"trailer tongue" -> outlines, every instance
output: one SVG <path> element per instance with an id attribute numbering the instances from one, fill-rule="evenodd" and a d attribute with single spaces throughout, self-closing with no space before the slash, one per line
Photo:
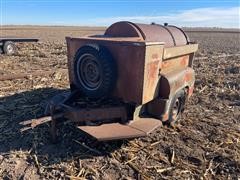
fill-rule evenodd
<path id="1" fill-rule="evenodd" d="M 33 119 L 19 123 L 24 126 L 21 130 L 23 132 L 30 129 L 34 128 L 39 125 L 49 122 L 51 122 L 51 133 L 54 142 L 56 139 L 56 123 L 61 119 L 67 119 L 75 123 L 78 128 L 88 134 L 100 141 L 105 141 L 119 139 L 124 139 L 140 137 L 146 136 L 156 128 L 162 125 L 162 122 L 156 119 L 150 118 L 141 118 L 135 115 L 137 117 L 130 117 L 131 112 L 133 108 L 131 105 L 125 104 L 117 99 L 103 99 L 96 101 L 92 101 L 85 98 L 77 98 L 79 92 L 74 92 L 70 94 L 65 93 L 54 96 L 46 108 L 46 112 L 45 112 L 48 116 L 37 119 Z M 135 120 L 128 121 L 133 118 Z"/>

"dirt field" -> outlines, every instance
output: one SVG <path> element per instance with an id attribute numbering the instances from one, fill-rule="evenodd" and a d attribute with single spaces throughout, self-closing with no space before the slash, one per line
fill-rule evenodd
<path id="1" fill-rule="evenodd" d="M 29 119 L 42 116 L 47 100 L 57 93 L 66 90 L 68 86 L 67 72 L 58 70 L 67 68 L 65 36 L 79 36 L 87 34 L 98 34 L 103 32 L 104 28 L 96 28 L 92 31 L 88 28 L 64 27 L 2 27 L 1 36 L 39 37 L 41 41 L 35 44 L 19 44 L 19 52 L 13 56 L 0 55 L 0 75 L 12 74 L 22 72 L 35 72 L 41 70 L 56 70 L 57 72 L 47 76 L 32 77 L 18 80 L 0 82 L 0 179 L 138 179 L 240 179 L 240 173 L 240 49 L 240 33 L 189 32 L 190 39 L 200 42 L 200 48 L 196 56 L 194 67 L 196 71 L 196 87 L 192 98 L 188 103 L 183 117 L 180 123 L 176 128 L 162 127 L 158 129 L 148 137 L 136 139 L 129 141 L 120 141 L 108 143 L 99 143 L 83 135 L 70 123 L 61 124 L 59 130 L 60 137 L 58 144 L 51 144 L 47 124 L 21 134 L 19 122 Z M 224 57 L 230 54 L 239 54 L 226 57 Z"/>

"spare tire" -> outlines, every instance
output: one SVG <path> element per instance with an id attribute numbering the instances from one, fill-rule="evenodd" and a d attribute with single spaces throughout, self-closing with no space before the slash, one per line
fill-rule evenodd
<path id="1" fill-rule="evenodd" d="M 117 73 L 116 63 L 107 48 L 99 45 L 92 44 L 90 45 L 86 45 L 80 48 L 79 49 L 76 54 L 74 64 L 74 70 L 75 84 L 81 93 L 85 96 L 92 98 L 98 98 L 102 97 L 109 96 L 114 87 L 116 83 Z"/>

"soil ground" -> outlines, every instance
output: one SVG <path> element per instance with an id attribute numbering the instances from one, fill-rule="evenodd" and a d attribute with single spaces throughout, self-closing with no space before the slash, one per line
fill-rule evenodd
<path id="1" fill-rule="evenodd" d="M 22 121 L 42 116 L 46 103 L 52 96 L 69 88 L 67 72 L 58 70 L 67 68 L 65 36 L 80 36 L 88 34 L 102 34 L 105 28 L 55 27 L 40 27 L 24 26 L 18 27 L 10 26 L 1 28 L 1 36 L 38 37 L 41 41 L 37 43 L 24 43 L 18 44 L 18 53 L 12 56 L 0 55 L 0 75 L 34 72 L 41 70 L 56 70 L 56 72 L 48 76 L 41 76 L 0 82 L 0 179 L 7 179 L 240 179 L 240 173 L 240 48 L 240 33 L 223 31 L 219 32 L 205 32 L 189 32 L 190 39 L 199 42 L 200 46 L 194 64 L 196 72 L 196 82 L 194 94 L 188 103 L 180 123 L 174 128 L 164 126 L 158 129 L 148 137 L 129 140 L 101 143 L 85 136 L 70 123 L 61 124 L 59 128 L 59 140 L 57 144 L 51 144 L 48 124 L 42 125 L 32 130 L 22 133 L 18 130 L 22 127 L 18 124 Z M 232 56 L 225 55 L 236 54 Z"/>

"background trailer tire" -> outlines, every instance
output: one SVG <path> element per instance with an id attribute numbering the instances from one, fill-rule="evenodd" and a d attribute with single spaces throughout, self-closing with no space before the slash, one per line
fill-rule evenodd
<path id="1" fill-rule="evenodd" d="M 16 53 L 17 49 L 16 45 L 13 43 L 15 42 L 7 41 L 3 43 L 3 52 L 8 55 L 12 55 L 12 54 Z"/>
<path id="2" fill-rule="evenodd" d="M 28 38 L 24 38 L 12 37 L 14 38 L 8 37 L 10 38 L 6 37 L 0 37 L 0 54 L 2 54 L 2 53 L 7 55 L 11 55 L 16 53 L 17 51 L 17 45 L 16 47 L 15 43 L 28 42 L 38 42 L 39 40 L 40 39 Z"/>

